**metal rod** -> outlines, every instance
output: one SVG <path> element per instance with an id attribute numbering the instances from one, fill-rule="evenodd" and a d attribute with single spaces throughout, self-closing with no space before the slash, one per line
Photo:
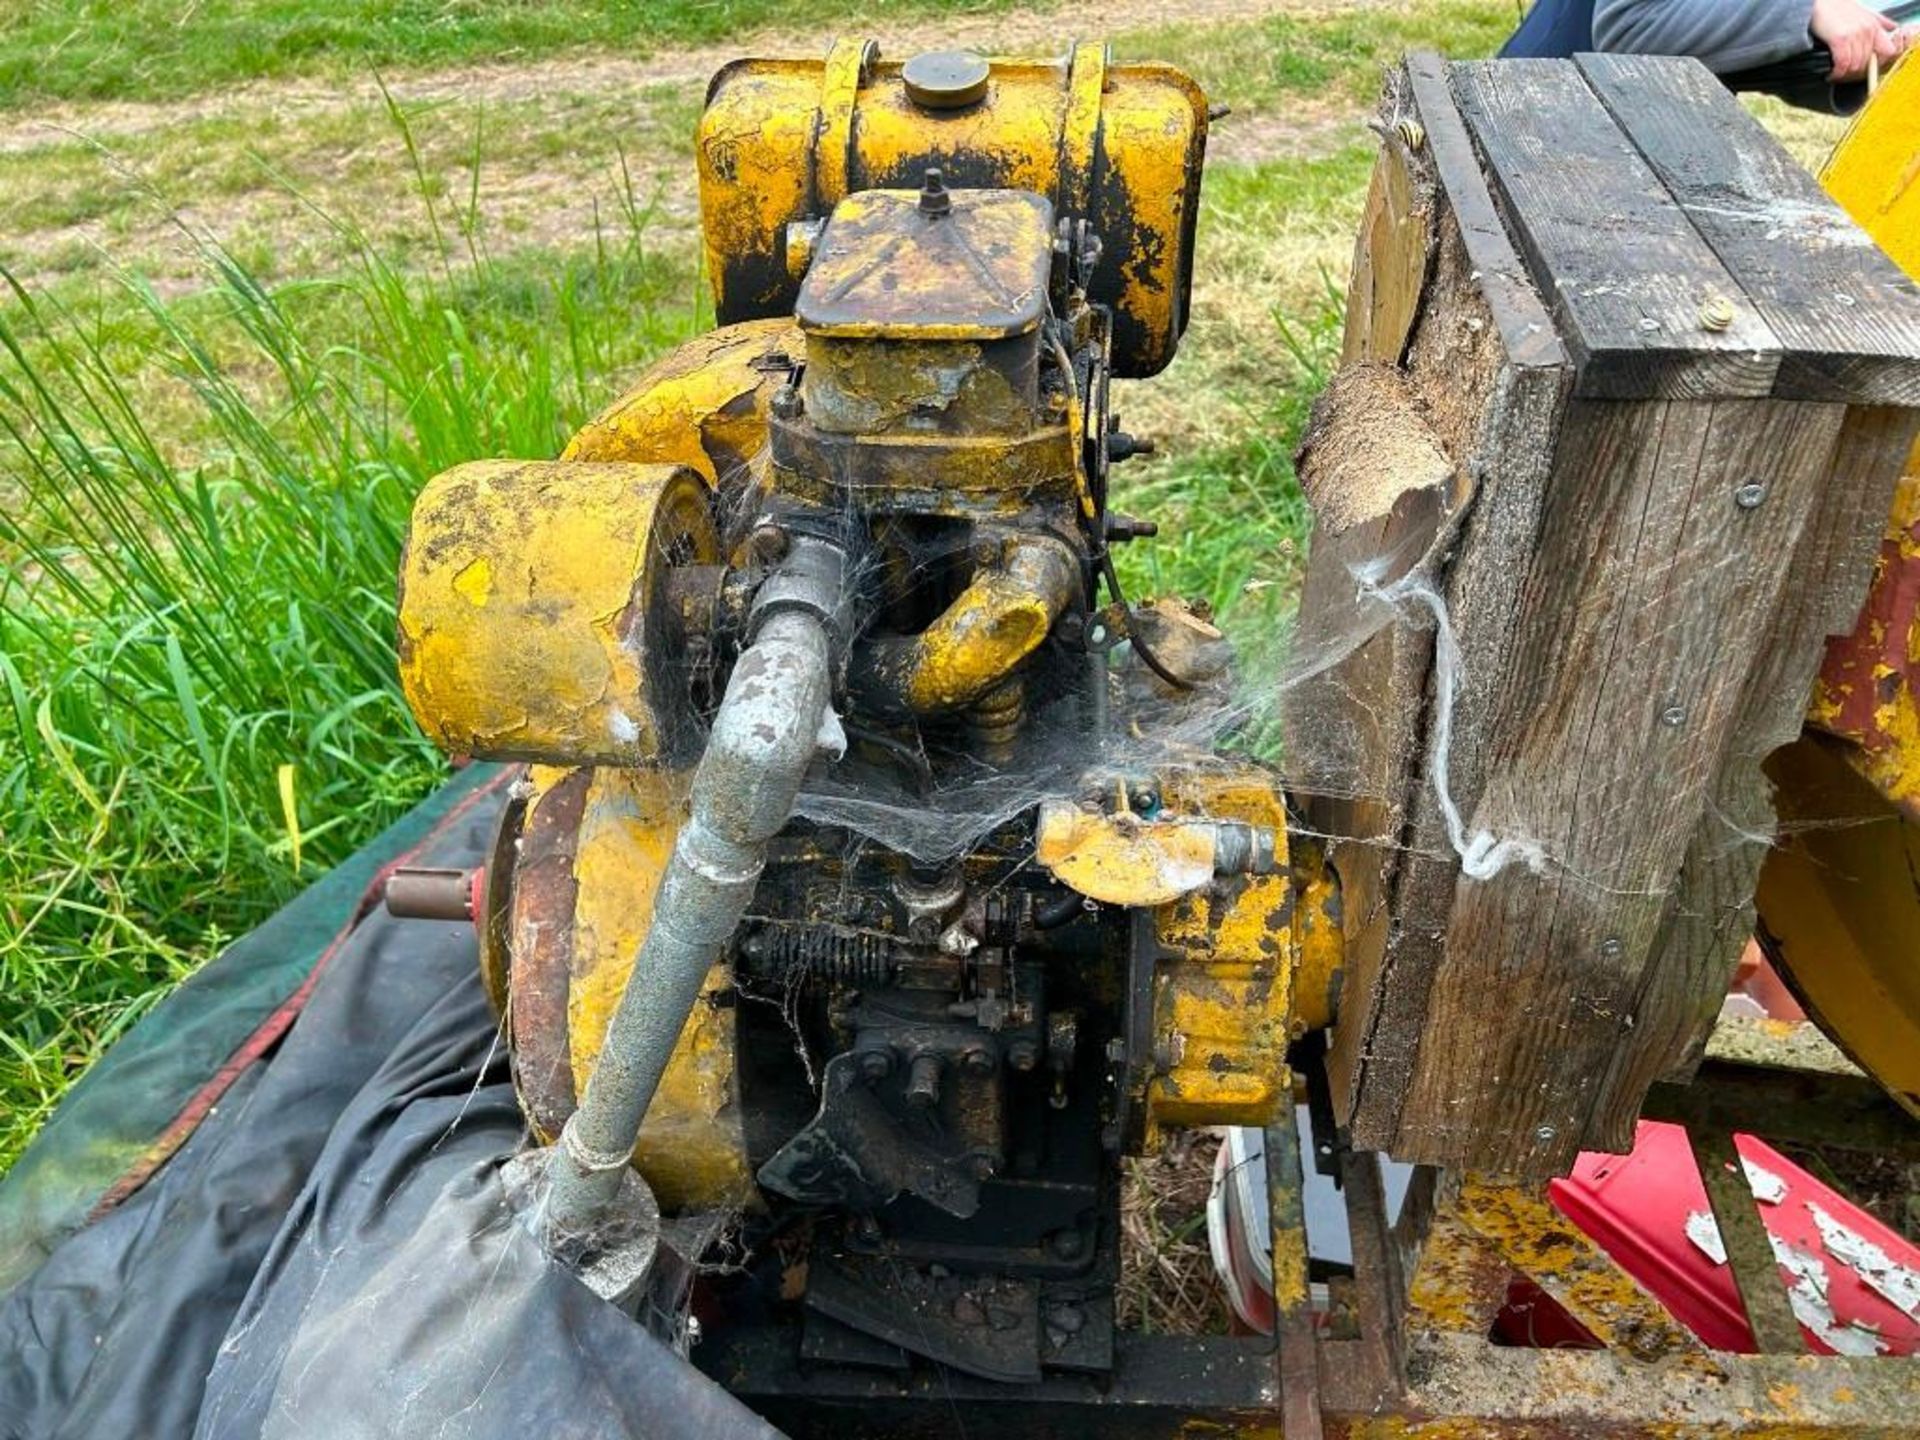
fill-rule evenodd
<path id="1" fill-rule="evenodd" d="M 1771 1354 L 1799 1354 L 1805 1352 L 1801 1331 L 1779 1272 L 1768 1233 L 1760 1215 L 1732 1135 L 1722 1129 L 1695 1131 L 1690 1136 L 1730 1269 L 1758 1351 Z"/>
<path id="2" fill-rule="evenodd" d="M 1264 1130 L 1263 1146 L 1268 1192 L 1270 1258 L 1273 1280 L 1274 1334 L 1277 1350 L 1277 1371 L 1283 1440 L 1317 1440 L 1322 1433 L 1317 1346 L 1310 1300 L 1302 1170 L 1291 1072 L 1282 1070 L 1278 1113 Z"/>
<path id="3" fill-rule="evenodd" d="M 844 738 L 830 706 L 831 646 L 828 623 L 842 601 L 844 564 L 837 546 L 802 538 L 756 599 L 752 642 L 735 665 L 693 779 L 690 814 L 660 882 L 650 926 L 610 1021 L 579 1106 L 562 1129 L 545 1220 L 548 1248 L 567 1255 L 588 1246 L 617 1196 L 643 1119 L 708 974 L 733 936 L 756 888 L 768 842 L 789 822 L 805 771 L 818 751 L 844 749 Z"/>

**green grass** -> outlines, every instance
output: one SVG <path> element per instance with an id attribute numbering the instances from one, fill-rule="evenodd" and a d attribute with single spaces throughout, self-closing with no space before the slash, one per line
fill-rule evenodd
<path id="1" fill-rule="evenodd" d="M 432 472 L 476 455 L 549 456 L 627 372 L 698 325 L 693 275 L 647 251 L 645 213 L 635 206 L 591 246 L 573 255 L 518 254 L 502 262 L 460 242 L 460 216 L 431 211 L 444 262 L 425 274 L 403 275 L 350 227 L 333 228 L 343 267 L 336 280 L 268 288 L 218 246 L 201 247 L 208 288 L 184 300 L 165 300 L 135 278 L 81 306 L 11 290 L 0 310 L 0 607 L 0 1168 L 10 1161 L 72 1078 L 163 990 L 413 803 L 444 773 L 398 698 L 393 665 L 393 574 L 411 495 Z M 157 428 L 154 377 L 174 396 Z"/>
<path id="2" fill-rule="evenodd" d="M 1185 68 L 1213 98 L 1231 103 L 1237 111 L 1269 109 L 1279 101 L 1308 101 L 1320 110 L 1339 103 L 1370 105 L 1378 96 L 1383 71 L 1408 50 L 1429 49 L 1462 58 L 1492 54 L 1512 31 L 1517 20 L 1512 0 L 1442 0 L 1438 3 L 1358 8 L 1349 14 L 1273 15 L 1252 21 L 1206 26 L 1174 21 L 1156 29 L 1128 34 L 1119 49 L 1126 58 L 1156 58 Z"/>
<path id="3" fill-rule="evenodd" d="M 1005 0 L 875 0 L 860 6 L 844 0 L 419 0 L 59 0 L 11 0 L 0 23 L 0 105 L 24 107 L 53 100 L 166 99 L 248 80 L 301 76 L 334 76 L 374 67 L 415 67 L 528 59 L 590 49 L 644 56 L 661 47 L 711 42 L 769 25 L 805 32 L 856 15 L 865 23 L 942 11 L 970 13 L 1004 8 Z"/>

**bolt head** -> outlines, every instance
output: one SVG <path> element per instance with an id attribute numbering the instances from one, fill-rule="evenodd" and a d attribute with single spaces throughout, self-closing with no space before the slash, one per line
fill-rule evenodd
<path id="1" fill-rule="evenodd" d="M 880 1080 L 885 1078 L 892 1072 L 893 1062 L 890 1051 L 875 1048 L 865 1051 L 860 1055 L 860 1072 L 869 1080 Z"/>
<path id="2" fill-rule="evenodd" d="M 1078 1258 L 1084 1252 L 1084 1238 L 1077 1229 L 1064 1228 L 1053 1232 L 1047 1239 L 1048 1249 L 1058 1258 L 1065 1260 Z"/>
<path id="3" fill-rule="evenodd" d="M 755 527 L 748 537 L 748 546 L 752 554 L 765 563 L 777 562 L 786 555 L 790 546 L 790 538 L 783 528 L 770 522 L 764 522 Z"/>
<path id="4" fill-rule="evenodd" d="M 1548 1124 L 1539 1126 L 1534 1133 L 1537 1141 L 1543 1144 L 1552 1142 L 1557 1137 L 1557 1129 L 1552 1125 Z"/>
<path id="5" fill-rule="evenodd" d="M 991 1073 L 995 1067 L 994 1057 L 986 1047 L 977 1047 L 967 1051 L 963 1058 L 965 1067 L 970 1073 L 983 1074 Z"/>
<path id="6" fill-rule="evenodd" d="M 1734 491 L 1735 504 L 1743 509 L 1755 509 L 1765 500 L 1767 493 L 1767 486 L 1765 482 L 1757 479 L 1745 482 Z"/>

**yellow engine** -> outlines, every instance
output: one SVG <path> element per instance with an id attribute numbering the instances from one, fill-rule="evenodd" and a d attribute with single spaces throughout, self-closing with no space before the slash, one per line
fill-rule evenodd
<path id="1" fill-rule="evenodd" d="M 1110 1362 L 1119 1160 L 1169 1125 L 1263 1124 L 1294 1104 L 1287 1047 L 1327 1019 L 1339 947 L 1337 896 L 1317 853 L 1290 840 L 1277 780 L 1230 749 L 1232 656 L 1205 616 L 1171 600 L 1134 608 L 1121 595 L 1110 550 L 1154 528 L 1108 508 L 1108 468 L 1144 448 L 1109 413 L 1108 378 L 1164 366 L 1181 332 L 1207 110 L 1190 80 L 1162 67 L 1114 67 L 1092 46 L 1059 65 L 1001 65 L 949 53 L 885 65 L 867 44 L 840 44 L 823 63 L 745 61 L 716 78 L 699 134 L 703 218 L 721 328 L 666 358 L 552 462 L 469 464 L 437 478 L 420 497 L 404 561 L 400 624 L 404 687 L 422 727 L 451 752 L 530 762 L 488 875 L 485 960 L 534 1132 L 555 1147 L 549 1225 L 577 1255 L 613 1247 L 636 1192 L 629 1159 L 668 1212 L 746 1211 L 750 1236 L 806 1234 L 800 1301 L 823 1346 L 853 1333 L 1001 1380 Z M 1109 1321 L 1084 1330 L 1026 1326 L 1019 1344 L 936 1323 L 917 1341 L 884 1323 L 937 1273 L 1004 1292 L 1024 1315 L 1069 1296 Z"/>

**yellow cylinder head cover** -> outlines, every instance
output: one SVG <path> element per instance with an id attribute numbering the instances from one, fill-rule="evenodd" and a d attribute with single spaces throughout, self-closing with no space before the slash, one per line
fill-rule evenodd
<path id="1" fill-rule="evenodd" d="M 562 764 L 643 765 L 684 753 L 697 739 L 684 646 L 670 606 L 665 577 L 674 565 L 713 565 L 719 558 L 706 485 L 696 473 L 680 466 L 620 463 L 487 461 L 459 466 L 431 480 L 416 501 L 401 567 L 398 650 L 403 691 L 422 729 L 448 754 Z"/>

